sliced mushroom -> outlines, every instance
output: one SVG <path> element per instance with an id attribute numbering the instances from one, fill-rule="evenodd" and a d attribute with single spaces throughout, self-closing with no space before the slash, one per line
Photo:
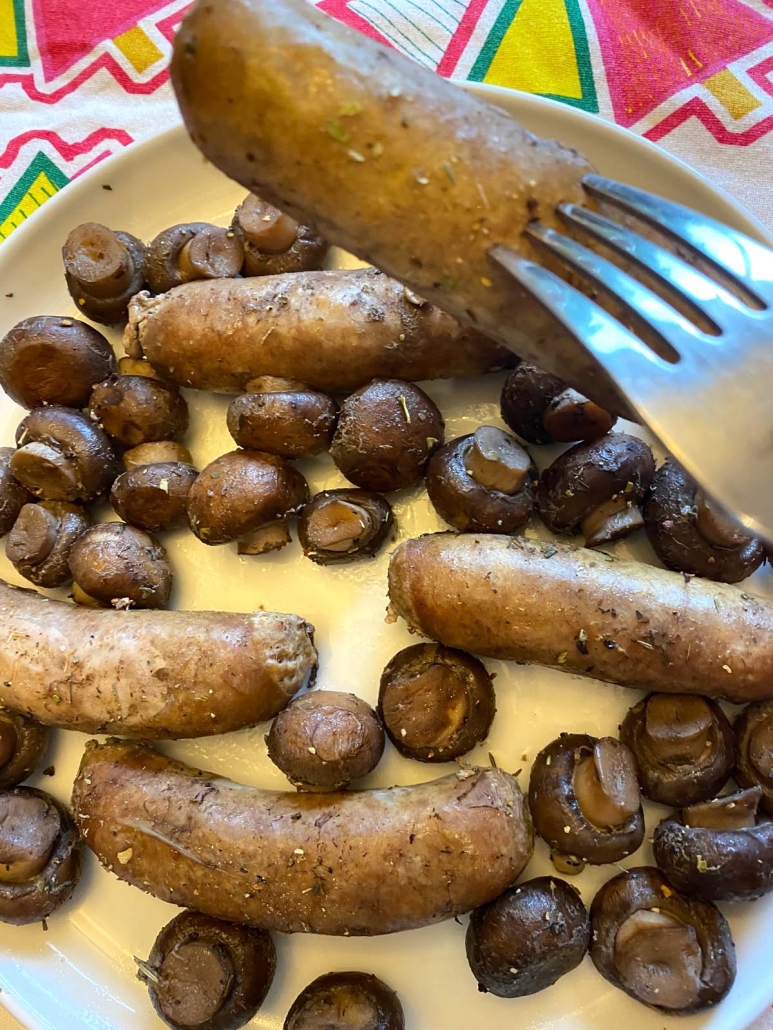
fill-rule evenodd
<path id="1" fill-rule="evenodd" d="M 244 264 L 243 271 L 246 276 L 260 276 L 321 269 L 330 246 L 325 239 L 308 226 L 302 225 L 255 195 L 249 193 L 236 210 L 231 228 L 242 238 L 244 246 Z"/>
<path id="2" fill-rule="evenodd" d="M 594 439 L 610 432 L 616 421 L 616 417 L 572 389 L 560 379 L 527 362 L 520 362 L 505 380 L 501 397 L 501 413 L 503 419 L 511 429 L 524 439 L 535 444 L 558 442 L 568 443 Z"/>
<path id="3" fill-rule="evenodd" d="M 132 448 L 144 443 L 166 440 L 182 435 L 188 427 L 188 410 L 186 402 L 175 386 L 145 376 L 127 375 L 115 375 L 94 387 L 89 403 L 89 413 L 93 421 L 100 425 L 111 437 Z"/>
<path id="4" fill-rule="evenodd" d="M 773 817 L 773 701 L 761 701 L 747 706 L 735 720 L 734 729 L 736 744 L 737 766 L 734 777 L 742 787 L 760 786 L 762 793 L 760 807 Z"/>
<path id="5" fill-rule="evenodd" d="M 62 250 L 66 280 L 69 292 L 81 311 L 92 320 L 108 325 L 126 321 L 128 304 L 132 297 L 144 288 L 144 271 L 145 247 L 139 239 L 124 231 L 114 231 L 101 224 L 91 222 L 81 224 L 71 231 Z"/>
<path id="6" fill-rule="evenodd" d="M 386 498 L 374 492 L 354 489 L 338 489 L 321 492 L 313 497 L 305 507 L 299 519 L 298 528 L 299 539 L 305 555 L 317 564 L 326 565 L 346 564 L 375 555 L 386 541 L 394 525 L 392 508 Z"/>
<path id="7" fill-rule="evenodd" d="M 165 550 L 153 537 L 139 529 L 122 523 L 114 522 L 95 526 L 87 530 L 72 547 L 69 560 L 71 573 L 81 591 L 101 604 L 118 608 L 165 608 L 169 600 L 172 586 L 172 572 Z"/>
<path id="8" fill-rule="evenodd" d="M 14 787 L 32 775 L 38 765 L 47 745 L 49 734 L 48 727 L 44 726 L 29 716 L 0 707 L 0 788 L 5 789 Z"/>
<path id="9" fill-rule="evenodd" d="M 14 452 L 12 447 L 0 447 L 0 537 L 4 536 L 10 531 L 23 507 L 32 500 L 32 495 L 15 477 L 11 470 L 11 462 Z"/>
<path id="10" fill-rule="evenodd" d="M 69 555 L 74 544 L 90 526 L 90 520 L 86 510 L 63 501 L 44 501 L 39 504 L 28 504 L 23 507 L 6 541 L 6 556 L 22 576 L 42 588 L 52 588 L 65 585 L 72 581 L 69 565 Z"/>
<path id="11" fill-rule="evenodd" d="M 288 458 L 310 457 L 322 453 L 330 447 L 336 423 L 337 405 L 327 394 L 314 390 L 302 384 L 273 377 L 263 377 L 250 383 L 250 392 L 235 398 L 229 406 L 227 414 L 228 429 L 235 442 L 243 448 L 264 451 Z"/>
<path id="12" fill-rule="evenodd" d="M 148 245 L 145 256 L 145 277 L 151 290 L 156 293 L 163 293 L 186 282 L 205 279 L 230 278 L 239 274 L 244 258 L 243 242 L 234 231 L 201 222 L 177 224 L 162 231 Z"/>
<path id="13" fill-rule="evenodd" d="M 198 473 L 191 465 L 178 462 L 161 462 L 133 467 L 122 474 L 116 479 L 111 490 L 110 501 L 117 514 L 127 523 L 152 533 L 173 528 L 186 522 L 188 494 Z"/>
<path id="14" fill-rule="evenodd" d="M 405 1030 L 404 1014 L 398 997 L 392 989 L 372 974 L 351 971 L 331 973 L 319 977 L 307 986 L 293 1002 L 283 1026 L 283 1030 L 372 1030 Z"/>
<path id="15" fill-rule="evenodd" d="M 164 463 L 179 463 L 193 466 L 193 460 L 189 450 L 181 444 L 171 439 L 141 444 L 124 452 L 123 457 L 123 463 L 127 470 L 145 465 Z"/>

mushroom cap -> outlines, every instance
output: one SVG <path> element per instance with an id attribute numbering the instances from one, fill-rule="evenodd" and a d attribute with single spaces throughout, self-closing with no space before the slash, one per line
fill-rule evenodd
<path id="1" fill-rule="evenodd" d="M 247 449 L 265 451 L 289 458 L 309 457 L 323 452 L 329 448 L 335 429 L 338 406 L 328 394 L 300 385 L 295 388 L 274 389 L 240 395 L 230 403 L 227 414 L 228 431 L 238 445 Z"/>
<path id="2" fill-rule="evenodd" d="M 311 227 L 294 223 L 285 216 L 284 233 L 278 234 L 271 216 L 276 210 L 253 194 L 249 194 L 236 210 L 231 227 L 242 239 L 245 251 L 243 273 L 247 276 L 275 275 L 321 268 L 329 249 L 329 243 Z M 265 241 L 266 245 L 261 245 L 262 221 L 267 218 L 271 231 Z M 282 238 L 277 240 L 279 234 Z"/>
<path id="3" fill-rule="evenodd" d="M 405 1024 L 403 1011 L 397 994 L 381 980 L 371 974 L 353 971 L 328 973 L 319 977 L 302 990 L 291 1006 L 282 1030 L 324 1030 L 340 1026 L 341 1013 L 350 1013 L 359 1021 L 350 1025 L 365 1030 L 404 1030 Z"/>
<path id="4" fill-rule="evenodd" d="M 84 223 L 71 231 L 62 249 L 67 287 L 79 310 L 93 321 L 108 325 L 112 325 L 126 321 L 128 316 L 128 305 L 133 296 L 144 288 L 144 269 L 145 247 L 141 240 L 124 231 L 112 230 L 97 223 Z M 109 249 L 120 259 L 115 265 L 104 269 L 104 275 L 108 281 L 115 279 L 115 287 L 105 291 L 105 279 L 88 282 L 79 275 L 79 250 L 85 246 L 98 255 L 96 261 Z M 91 263 L 92 254 L 87 254 L 87 260 Z"/>
<path id="5" fill-rule="evenodd" d="M 773 817 L 773 700 L 750 703 L 736 719 L 733 726 L 736 743 L 737 766 L 734 775 L 739 785 L 743 787 L 752 787 L 758 785 L 762 791 L 760 807 Z"/>
<path id="6" fill-rule="evenodd" d="M 110 502 L 119 517 L 129 524 L 151 533 L 158 532 L 178 526 L 186 521 L 187 499 L 190 489 L 198 474 L 193 466 L 180 462 L 160 462 L 151 464 L 135 466 L 118 476 L 111 489 Z"/>
<path id="7" fill-rule="evenodd" d="M 305 555 L 317 564 L 326 565 L 347 564 L 376 554 L 386 541 L 394 525 L 393 510 L 386 498 L 376 492 L 344 488 L 324 491 L 313 496 L 303 509 L 298 521 L 298 536 Z"/>
<path id="8" fill-rule="evenodd" d="M 165 549 L 148 533 L 123 523 L 111 522 L 90 527 L 73 545 L 69 559 L 70 569 L 76 583 L 88 595 L 106 605 L 127 601 L 138 608 L 166 608 L 172 590 L 172 572 Z"/>
<path id="9" fill-rule="evenodd" d="M 525 440 L 537 444 L 593 439 L 611 430 L 617 420 L 615 416 L 572 391 L 574 404 L 573 417 L 561 419 L 561 432 L 557 434 L 549 429 L 551 407 L 562 400 L 562 395 L 570 392 L 567 384 L 559 378 L 528 362 L 522 360 L 513 371 L 509 373 L 503 385 L 500 402 L 502 418 L 510 428 Z"/>
<path id="10" fill-rule="evenodd" d="M 32 494 L 16 479 L 11 470 L 11 461 L 15 450 L 10 447 L 0 447 L 0 537 L 5 536 L 12 528 L 20 512 L 25 505 L 33 500 Z"/>
<path id="11" fill-rule="evenodd" d="M 144 375 L 121 375 L 117 374 L 94 386 L 89 402 L 89 412 L 93 421 L 97 423 L 112 437 L 129 447 L 135 447 L 143 443 L 167 440 L 184 433 L 188 426 L 189 416 L 186 402 L 175 386 Z"/>
<path id="12" fill-rule="evenodd" d="M 29 716 L 0 707 L 0 788 L 5 789 L 16 786 L 33 774 L 44 752 L 49 738 L 49 729 Z"/>
<path id="13" fill-rule="evenodd" d="M 176 286 L 196 279 L 217 278 L 229 278 L 237 275 L 241 268 L 244 256 L 242 240 L 235 232 L 203 222 L 193 222 L 174 225 L 162 231 L 148 244 L 145 254 L 144 271 L 148 286 L 154 293 L 164 293 Z M 181 251 L 189 245 L 189 259 L 180 266 Z"/>
<path id="14" fill-rule="evenodd" d="M 90 522 L 89 514 L 81 507 L 62 501 L 44 501 L 38 504 L 28 504 L 23 507 L 6 541 L 6 555 L 20 574 L 33 583 L 47 589 L 65 585 L 72 581 L 69 565 L 69 554 L 76 540 L 88 529 Z"/>

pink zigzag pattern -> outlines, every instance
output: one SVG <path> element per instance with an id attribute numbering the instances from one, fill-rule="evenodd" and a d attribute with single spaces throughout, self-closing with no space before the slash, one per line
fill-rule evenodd
<path id="1" fill-rule="evenodd" d="M 31 130 L 12 139 L 4 151 L 0 153 L 0 168 L 6 169 L 10 167 L 18 156 L 22 148 L 29 142 L 33 140 L 45 141 L 51 144 L 66 162 L 72 161 L 77 157 L 89 153 L 99 144 L 107 140 L 112 140 L 124 147 L 133 142 L 133 138 L 126 130 L 102 128 L 93 132 L 81 140 L 69 143 L 53 130 Z"/>

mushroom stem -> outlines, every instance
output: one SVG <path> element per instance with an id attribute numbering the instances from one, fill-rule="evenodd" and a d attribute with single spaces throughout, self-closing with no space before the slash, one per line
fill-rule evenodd
<path id="1" fill-rule="evenodd" d="M 468 473 L 477 483 L 487 489 L 492 489 L 511 496 L 517 493 L 528 479 L 531 466 L 531 459 L 527 452 L 512 438 L 506 433 L 492 426 L 481 426 L 474 433 L 465 457 L 465 466 Z"/>
<path id="2" fill-rule="evenodd" d="M 291 542 L 292 538 L 286 520 L 277 520 L 268 523 L 257 530 L 240 539 L 237 546 L 237 552 L 241 555 L 258 555 L 281 549 Z"/>
<path id="3" fill-rule="evenodd" d="M 542 419 L 542 425 L 551 438 L 557 442 L 572 442 L 579 439 L 588 440 L 604 435 L 612 428 L 616 420 L 610 413 L 572 388 L 567 388 L 553 399 L 545 410 Z"/>
<path id="4" fill-rule="evenodd" d="M 34 495 L 44 497 L 68 497 L 81 486 L 71 458 L 56 448 L 40 441 L 32 441 L 24 444 L 16 452 L 11 464 L 12 471 Z"/>
<path id="5" fill-rule="evenodd" d="M 636 505 L 631 503 L 622 492 L 601 505 L 588 514 L 581 522 L 581 529 L 586 538 L 586 546 L 591 547 L 612 542 L 630 534 L 644 525 L 642 513 Z"/>
<path id="6" fill-rule="evenodd" d="M 695 511 L 696 525 L 698 532 L 703 539 L 714 546 L 728 548 L 738 548 L 752 540 L 752 536 L 716 502 L 699 489 L 695 495 Z"/>
<path id="7" fill-rule="evenodd" d="M 647 703 L 645 712 L 644 735 L 661 761 L 684 764 L 699 761 L 706 747 L 713 724 L 712 713 L 706 701 L 701 697 L 653 695 Z"/>
<path id="8" fill-rule="evenodd" d="M 233 231 L 212 225 L 208 225 L 198 231 L 184 243 L 177 256 L 178 266 L 185 279 L 216 278 L 229 278 L 239 273 L 243 259 L 243 252 L 241 244 L 236 238 Z"/>
<path id="9" fill-rule="evenodd" d="M 315 548 L 338 552 L 347 552 L 356 546 L 369 529 L 369 519 L 364 509 L 344 500 L 334 498 L 326 503 L 315 508 L 306 523 L 306 531 Z"/>
<path id="10" fill-rule="evenodd" d="M 251 193 L 245 199 L 236 211 L 235 220 L 246 241 L 266 253 L 281 253 L 290 249 L 297 239 L 299 225 L 295 220 Z"/>
<path id="11" fill-rule="evenodd" d="M 644 909 L 633 913 L 620 926 L 615 937 L 614 964 L 621 981 L 640 1001 L 662 1008 L 681 1010 L 693 1005 L 699 997 L 703 959 L 701 948 L 694 928 L 665 913 Z"/>
<path id="12" fill-rule="evenodd" d="M 757 812 L 762 793 L 761 788 L 754 787 L 706 802 L 695 804 L 684 809 L 682 813 L 684 826 L 723 830 L 739 830 L 754 827 L 757 821 Z"/>
<path id="13" fill-rule="evenodd" d="M 600 828 L 611 828 L 620 826 L 640 809 L 640 797 L 634 758 L 630 751 L 615 738 L 607 737 L 597 741 L 591 754 L 581 759 L 576 766 L 573 779 L 573 788 L 582 813 L 589 822 Z"/>
<path id="14" fill-rule="evenodd" d="M 97 223 L 84 223 L 71 231 L 63 249 L 65 270 L 78 281 L 84 291 L 96 298 L 104 298 L 116 296 L 128 286 L 135 273 L 135 265 L 129 249 L 110 229 Z"/>
<path id="15" fill-rule="evenodd" d="M 766 779 L 773 779 L 773 719 L 769 719 L 760 722 L 753 730 L 749 739 L 749 760 L 760 775 Z"/>
<path id="16" fill-rule="evenodd" d="M 18 734 L 13 723 L 5 719 L 0 722 L 0 770 L 4 769 L 15 755 L 18 744 Z"/>

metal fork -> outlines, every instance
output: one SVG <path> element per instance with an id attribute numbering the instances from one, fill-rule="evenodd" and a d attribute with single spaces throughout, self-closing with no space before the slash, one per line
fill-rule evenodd
<path id="1" fill-rule="evenodd" d="M 589 196 L 629 214 L 654 227 L 739 288 L 746 301 L 685 260 L 603 214 L 572 204 L 559 206 L 558 215 L 568 227 L 608 247 L 680 296 L 715 332 L 704 331 L 649 288 L 573 238 L 533 222 L 526 235 L 648 326 L 675 360 L 662 357 L 597 304 L 554 273 L 500 244 L 491 248 L 491 256 L 563 324 L 604 367 L 644 423 L 707 492 L 738 517 L 749 530 L 773 540 L 773 253 L 758 242 L 690 209 L 641 190 L 592 174 L 582 181 Z"/>

